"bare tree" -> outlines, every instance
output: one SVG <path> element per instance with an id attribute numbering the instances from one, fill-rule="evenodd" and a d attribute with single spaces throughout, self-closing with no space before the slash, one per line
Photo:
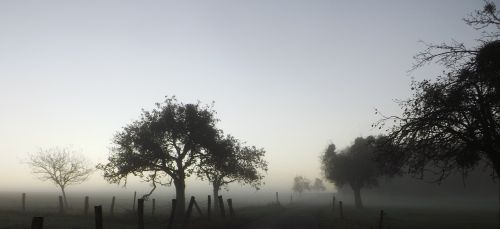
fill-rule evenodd
<path id="1" fill-rule="evenodd" d="M 66 197 L 65 188 L 71 185 L 79 184 L 87 180 L 89 176 L 93 171 L 89 165 L 88 160 L 70 148 L 56 148 L 41 149 L 36 153 L 30 155 L 28 163 L 32 170 L 32 173 L 39 179 L 44 181 L 49 180 L 59 187 L 60 187 L 64 200 L 65 207 L 68 208 L 68 202 Z"/>

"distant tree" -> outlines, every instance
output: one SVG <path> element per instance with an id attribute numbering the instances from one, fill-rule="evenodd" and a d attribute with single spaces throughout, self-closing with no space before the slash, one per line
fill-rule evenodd
<path id="1" fill-rule="evenodd" d="M 444 69 L 443 74 L 434 80 L 424 80 L 412 83 L 413 94 L 410 99 L 400 102 L 400 106 L 403 111 L 401 117 L 385 117 L 379 122 L 374 124 L 382 128 L 385 123 L 390 123 L 388 130 L 388 144 L 400 146 L 402 150 L 380 154 L 379 161 L 389 166 L 405 166 L 410 174 L 420 178 L 432 176 L 434 181 L 440 182 L 451 174 L 457 172 L 465 176 L 470 171 L 482 164 L 486 164 L 490 168 L 495 171 L 496 175 L 500 174 L 500 25 L 500 14 L 493 2 L 486 2 L 484 8 L 475 12 L 464 19 L 467 24 L 481 31 L 482 36 L 478 40 L 479 44 L 475 47 L 469 48 L 464 44 L 455 41 L 450 44 L 427 44 L 428 48 L 416 55 L 414 69 L 430 63 L 437 63 L 443 65 Z"/>
<path id="2" fill-rule="evenodd" d="M 110 182 L 117 183 L 124 181 L 126 186 L 127 176 L 131 174 L 139 177 L 153 186 L 152 191 L 144 196 L 146 198 L 154 191 L 157 185 L 169 185 L 173 182 L 176 191 L 177 207 L 174 221 L 177 226 L 184 219 L 185 205 L 185 179 L 191 175 L 200 162 L 200 157 L 209 152 L 205 149 L 214 142 L 218 132 L 215 126 L 216 120 L 214 116 L 215 112 L 208 106 L 202 106 L 199 102 L 194 104 L 185 104 L 177 101 L 175 97 L 167 98 L 163 104 L 157 103 L 155 108 L 150 111 L 143 111 L 140 119 L 128 125 L 114 136 L 114 147 L 108 159 L 108 163 L 98 165 L 98 168 L 104 171 L 104 178 Z"/>
<path id="3" fill-rule="evenodd" d="M 300 197 L 303 192 L 311 189 L 310 185 L 310 181 L 302 176 L 298 176 L 294 177 L 294 183 L 292 189 L 295 192 L 299 193 L 299 195 Z"/>
<path id="4" fill-rule="evenodd" d="M 323 183 L 323 180 L 319 179 L 320 178 L 315 178 L 314 184 L 312 185 L 311 189 L 315 191 L 325 191 L 326 189 L 326 188 Z"/>
<path id="5" fill-rule="evenodd" d="M 377 179 L 385 174 L 383 171 L 379 169 L 380 166 L 373 160 L 373 156 L 378 149 L 377 145 L 382 137 L 377 138 L 370 136 L 366 138 L 360 137 L 356 138 L 353 144 L 340 152 L 338 153 L 334 144 L 329 145 L 321 157 L 322 165 L 322 169 L 327 179 L 333 182 L 336 186 L 341 187 L 346 184 L 350 186 L 354 192 L 355 204 L 358 209 L 363 207 L 361 195 L 361 189 L 376 187 L 378 183 Z"/>
<path id="6" fill-rule="evenodd" d="M 267 163 L 263 158 L 265 154 L 265 150 L 256 148 L 255 146 L 244 146 L 236 139 L 229 135 L 225 137 L 220 137 L 214 145 L 207 151 L 212 152 L 201 157 L 201 162 L 198 171 L 198 175 L 203 179 L 207 179 L 211 184 L 213 188 L 213 195 L 215 199 L 218 195 L 222 187 L 228 188 L 229 183 L 237 182 L 250 185 L 258 190 L 260 186 L 263 182 L 264 174 L 267 170 Z M 214 208 L 218 210 L 218 201 L 214 201 Z"/>
<path id="7" fill-rule="evenodd" d="M 65 208 L 69 207 L 65 191 L 68 186 L 82 183 L 87 180 L 89 176 L 93 171 L 89 165 L 88 161 L 81 155 L 80 155 L 75 151 L 67 147 L 65 148 L 57 148 L 41 149 L 37 152 L 29 156 L 28 164 L 37 178 L 44 181 L 49 180 L 60 188 L 63 196 Z"/>

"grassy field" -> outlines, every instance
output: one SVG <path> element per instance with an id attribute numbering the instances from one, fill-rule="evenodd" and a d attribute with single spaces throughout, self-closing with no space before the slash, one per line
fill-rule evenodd
<path id="1" fill-rule="evenodd" d="M 35 211 L 23 213 L 16 211 L 9 210 L 7 211 L 0 211 L 0 229 L 30 228 L 32 217 L 39 216 L 44 217 L 44 228 L 57 229 L 89 229 L 95 227 L 93 215 L 87 216 L 82 215 L 79 210 L 78 213 L 70 212 L 65 214 L 49 213 L 41 211 Z M 270 205 L 265 206 L 253 207 L 246 207 L 235 209 L 237 215 L 233 218 L 227 217 L 224 219 L 214 217 L 211 221 L 204 217 L 200 217 L 193 210 L 193 215 L 188 228 L 239 228 L 255 220 L 265 216 L 271 215 L 283 210 L 283 208 Z M 137 216 L 131 212 L 123 212 L 114 216 L 103 214 L 104 222 L 104 228 L 111 229 L 119 228 L 128 229 L 137 228 Z M 168 223 L 168 214 L 160 214 L 155 216 L 145 215 L 145 228 L 160 228 L 164 229 Z"/>
<path id="2" fill-rule="evenodd" d="M 351 206 L 347 206 L 344 210 L 344 219 L 341 220 L 337 211 L 333 213 L 331 208 L 323 208 L 319 216 L 320 224 L 320 228 L 334 228 L 338 229 L 353 228 L 378 228 L 380 216 L 380 209 L 384 210 L 383 228 L 400 229 L 421 229 L 419 228 L 431 229 L 454 228 L 454 229 L 479 228 L 497 228 L 497 211 L 492 209 L 475 209 L 471 210 L 463 209 L 439 208 L 426 208 L 382 207 L 375 208 L 371 207 L 360 210 L 356 210 Z"/>
<path id="3" fill-rule="evenodd" d="M 383 228 L 400 229 L 398 228 L 410 229 L 423 228 L 427 229 L 440 228 L 496 228 L 497 212 L 493 209 L 464 209 L 419 207 L 415 208 L 377 206 L 358 210 L 347 204 L 344 208 L 344 219 L 340 219 L 338 209 L 334 213 L 329 205 L 310 205 L 305 207 L 300 204 L 289 205 L 282 207 L 267 205 L 235 208 L 236 217 L 232 218 L 208 220 L 199 216 L 193 210 L 193 216 L 189 228 L 193 229 L 204 228 L 242 228 L 257 221 L 272 222 L 273 219 L 285 220 L 289 212 L 294 212 L 295 216 L 303 214 L 313 215 L 317 222 L 313 225 L 322 229 L 331 228 L 339 229 L 352 228 L 378 228 L 380 209 L 385 210 Z M 0 211 L 0 229 L 15 228 L 30 228 L 32 216 L 41 216 L 45 218 L 44 228 L 57 229 L 87 229 L 94 228 L 94 216 L 83 216 L 80 208 L 63 215 L 55 213 L 53 207 L 46 210 L 42 209 L 22 213 L 12 210 L 6 210 Z M 112 217 L 104 212 L 104 227 L 108 229 L 122 228 L 127 229 L 137 228 L 137 218 L 135 214 L 129 211 L 123 211 Z M 145 216 L 145 229 L 166 228 L 168 216 L 168 211 L 164 211 L 154 217 L 146 211 Z M 289 218 L 294 216 L 290 214 Z"/>

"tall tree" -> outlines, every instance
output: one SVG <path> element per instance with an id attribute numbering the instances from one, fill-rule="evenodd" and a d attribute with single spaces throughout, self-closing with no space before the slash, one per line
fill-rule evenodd
<path id="1" fill-rule="evenodd" d="M 237 182 L 250 185 L 258 190 L 263 182 L 264 174 L 267 170 L 267 163 L 264 159 L 265 151 L 264 149 L 259 149 L 254 146 L 244 146 L 236 139 L 229 135 L 228 136 L 219 138 L 216 143 L 209 149 L 212 153 L 205 155 L 202 159 L 198 170 L 198 174 L 202 179 L 206 178 L 211 184 L 213 188 L 213 195 L 215 199 L 218 196 L 220 191 L 223 187 L 227 188 L 230 183 Z M 218 210 L 218 201 L 214 201 L 214 208 Z"/>
<path id="2" fill-rule="evenodd" d="M 31 154 L 27 163 L 32 168 L 32 173 L 41 180 L 49 180 L 60 188 L 63 196 L 65 208 L 69 207 L 66 195 L 66 188 L 71 185 L 79 184 L 87 180 L 89 176 L 93 171 L 89 165 L 87 159 L 70 148 L 56 148 L 40 149 L 36 154 Z"/>
<path id="3" fill-rule="evenodd" d="M 475 12 L 464 19 L 466 23 L 481 31 L 482 36 L 478 40 L 479 44 L 475 47 L 469 48 L 462 43 L 456 42 L 449 44 L 444 43 L 438 45 L 428 44 L 428 48 L 415 56 L 416 62 L 414 68 L 418 68 L 426 64 L 435 63 L 442 64 L 445 70 L 443 75 L 434 80 L 425 80 L 412 83 L 413 94 L 411 98 L 400 103 L 403 112 L 401 117 L 384 117 L 378 124 L 380 128 L 389 121 L 388 134 L 389 144 L 398 145 L 402 150 L 384 153 L 380 155 L 380 161 L 389 166 L 406 166 L 409 173 L 421 178 L 425 176 L 434 176 L 434 181 L 439 182 L 455 172 L 460 173 L 465 176 L 470 171 L 483 164 L 495 171 L 497 178 L 500 173 L 500 43 L 500 14 L 493 2 L 486 2 L 484 8 Z"/>
<path id="4" fill-rule="evenodd" d="M 112 151 L 107 163 L 98 165 L 98 168 L 104 170 L 104 178 L 110 182 L 115 183 L 126 182 L 127 176 L 131 174 L 140 177 L 153 186 L 151 192 L 144 197 L 148 197 L 155 189 L 157 184 L 164 185 L 174 184 L 176 192 L 177 205 L 174 221 L 177 224 L 183 221 L 185 209 L 185 179 L 191 175 L 199 162 L 199 158 L 207 153 L 206 148 L 213 143 L 218 131 L 215 127 L 216 122 L 215 111 L 209 106 L 202 106 L 199 102 L 194 104 L 185 104 L 177 101 L 175 97 L 167 98 L 164 103 L 157 103 L 155 108 L 150 111 L 143 110 L 140 119 L 128 125 L 115 135 L 114 141 L 115 146 Z"/>
<path id="5" fill-rule="evenodd" d="M 363 207 L 361 195 L 361 189 L 374 187 L 378 185 L 378 178 L 384 175 L 383 171 L 379 169 L 379 165 L 373 160 L 375 153 L 378 149 L 377 145 L 382 137 L 377 138 L 370 136 L 366 138 L 360 137 L 356 138 L 353 144 L 340 152 L 338 153 L 334 144 L 329 145 L 321 157 L 322 165 L 322 169 L 327 179 L 333 182 L 336 186 L 341 187 L 346 184 L 350 186 L 354 192 L 355 204 L 358 209 Z"/>

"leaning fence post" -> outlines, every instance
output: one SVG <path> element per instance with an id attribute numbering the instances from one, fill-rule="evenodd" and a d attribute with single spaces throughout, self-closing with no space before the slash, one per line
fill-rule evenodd
<path id="1" fill-rule="evenodd" d="M 344 218 L 343 211 L 343 205 L 342 201 L 339 201 L 339 205 L 340 217 L 342 220 Z"/>
<path id="2" fill-rule="evenodd" d="M 176 199 L 172 199 L 171 213 L 170 215 L 169 222 L 167 228 L 167 229 L 171 229 L 172 227 L 175 214 L 176 206 Z"/>
<path id="3" fill-rule="evenodd" d="M 84 201 L 84 215 L 87 216 L 88 216 L 89 208 L 89 197 L 87 196 L 85 196 Z"/>
<path id="4" fill-rule="evenodd" d="M 22 212 L 24 213 L 26 210 L 26 193 L 22 193 Z"/>
<path id="5" fill-rule="evenodd" d="M 198 205 L 196 200 L 194 200 L 194 203 L 193 203 L 199 215 L 199 216 L 203 217 L 203 214 L 199 206 L 200 205 Z"/>
<path id="6" fill-rule="evenodd" d="M 102 206 L 100 205 L 94 207 L 95 227 L 97 229 L 103 229 L 103 221 L 102 210 Z"/>
<path id="7" fill-rule="evenodd" d="M 144 229 L 144 200 L 145 199 L 141 198 L 139 199 L 138 200 L 138 206 L 137 210 L 138 222 L 138 229 Z"/>
<path id="8" fill-rule="evenodd" d="M 42 217 L 33 217 L 32 220 L 31 229 L 43 229 L 43 224 L 44 218 Z"/>
<path id="9" fill-rule="evenodd" d="M 193 196 L 191 196 L 187 211 L 186 215 L 185 216 L 183 228 L 186 228 L 188 223 L 189 223 L 190 215 L 191 217 L 192 208 L 194 204 L 195 200 L 195 197 Z"/>
<path id="10" fill-rule="evenodd" d="M 381 229 L 382 229 L 384 216 L 384 212 L 382 209 L 380 212 L 379 224 L 378 228 Z"/>
<path id="11" fill-rule="evenodd" d="M 153 197 L 152 202 L 152 215 L 154 216 L 155 215 L 156 205 L 156 201 Z"/>
<path id="12" fill-rule="evenodd" d="M 229 208 L 229 212 L 231 217 L 234 217 L 235 214 L 233 208 L 232 203 L 232 199 L 230 198 L 228 199 L 227 200 L 228 206 Z"/>
<path id="13" fill-rule="evenodd" d="M 211 197 L 212 196 L 208 195 L 207 204 L 207 216 L 209 220 L 211 217 Z"/>
<path id="14" fill-rule="evenodd" d="M 135 212 L 135 208 L 136 198 L 136 191 L 134 191 L 133 206 L 132 211 Z"/>
<path id="15" fill-rule="evenodd" d="M 110 208 L 110 215 L 113 216 L 114 216 L 115 199 L 115 195 L 114 197 L 113 195 Z"/>
<path id="16" fill-rule="evenodd" d="M 223 198 L 224 197 L 220 196 L 218 197 L 220 212 L 222 217 L 225 217 L 225 212 Z"/>
<path id="17" fill-rule="evenodd" d="M 62 214 L 64 213 L 63 201 L 63 197 L 61 196 L 59 196 L 59 213 Z"/>

